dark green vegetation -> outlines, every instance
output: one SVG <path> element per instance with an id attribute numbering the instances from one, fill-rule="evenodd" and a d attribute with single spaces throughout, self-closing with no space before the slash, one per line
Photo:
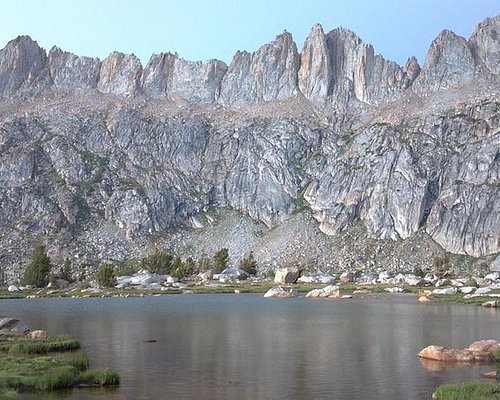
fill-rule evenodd
<path id="1" fill-rule="evenodd" d="M 109 263 L 105 263 L 101 265 L 96 274 L 96 279 L 99 286 L 105 288 L 109 287 L 113 287 L 116 283 L 116 279 L 113 265 Z"/>
<path id="2" fill-rule="evenodd" d="M 250 252 L 250 254 L 244 258 L 240 260 L 240 269 L 241 269 L 246 272 L 250 275 L 256 275 L 257 273 L 257 261 L 255 260 L 253 252 Z"/>
<path id="3" fill-rule="evenodd" d="M 500 399 L 500 383 L 496 382 L 477 382 L 473 383 L 453 384 L 444 384 L 438 387 L 435 393 L 438 400 L 491 400 Z"/>
<path id="4" fill-rule="evenodd" d="M 35 339 L 19 334 L 9 334 L 0 334 L 0 398 L 13 397 L 13 391 L 51 391 L 69 388 L 79 385 L 104 386 L 110 386 L 119 384 L 119 378 L 116 372 L 108 369 L 98 370 L 88 370 L 88 358 L 82 353 L 77 351 L 80 347 L 79 342 L 73 338 L 65 336 L 51 337 Z"/>
<path id="5" fill-rule="evenodd" d="M 229 260 L 229 256 L 228 249 L 226 248 L 222 248 L 215 253 L 213 257 L 213 265 L 214 273 L 219 274 L 225 269 L 227 268 Z"/>
<path id="6" fill-rule="evenodd" d="M 22 279 L 21 282 L 24 285 L 30 285 L 36 287 L 43 287 L 47 285 L 49 280 L 49 275 L 51 268 L 51 261 L 46 252 L 45 246 L 41 245 L 38 245 L 34 248 L 31 262 L 27 266 Z"/>

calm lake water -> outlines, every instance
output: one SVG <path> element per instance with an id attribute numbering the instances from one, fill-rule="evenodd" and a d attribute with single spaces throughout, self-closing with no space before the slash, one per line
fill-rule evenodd
<path id="1" fill-rule="evenodd" d="M 43 329 L 55 334 L 70 334 L 78 338 L 91 361 L 91 367 L 112 367 L 118 371 L 123 382 L 115 392 L 79 389 L 55 395 L 27 395 L 25 399 L 135 399 L 366 399 L 429 399 L 435 387 L 444 382 L 456 382 L 480 379 L 480 373 L 493 369 L 487 366 L 447 369 L 436 363 L 423 363 L 415 356 L 420 349 L 430 344 L 463 347 L 476 340 L 489 338 L 500 339 L 500 313 L 495 310 L 457 304 L 419 304 L 414 296 L 392 295 L 355 300 L 265 299 L 260 295 L 170 295 L 161 297 L 129 298 L 0 300 L 0 314 L 24 319 L 33 329 Z"/>

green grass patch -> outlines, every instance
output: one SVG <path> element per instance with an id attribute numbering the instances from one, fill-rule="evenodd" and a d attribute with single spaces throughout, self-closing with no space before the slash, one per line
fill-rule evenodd
<path id="1" fill-rule="evenodd" d="M 0 398 L 15 398 L 14 392 L 23 391 L 52 391 L 71 388 L 83 382 L 87 382 L 95 386 L 117 385 L 119 381 L 118 373 L 110 369 L 102 370 L 88 371 L 89 361 L 85 354 L 75 350 L 80 348 L 79 342 L 75 339 L 67 336 L 49 337 L 41 339 L 32 339 L 28 336 L 16 334 L 1 334 L 0 339 Z"/>
<path id="2" fill-rule="evenodd" d="M 73 351 L 79 349 L 80 345 L 78 341 L 74 339 L 65 339 L 65 340 L 50 342 L 52 341 L 43 341 L 27 342 L 17 343 L 10 346 L 9 350 L 9 354 L 45 354 L 55 352 L 60 352 Z"/>
<path id="3" fill-rule="evenodd" d="M 495 363 L 500 363 L 500 350 L 495 350 L 491 355 L 491 361 Z"/>
<path id="4" fill-rule="evenodd" d="M 115 386 L 120 383 L 120 379 L 118 374 L 114 370 L 110 369 L 96 369 L 82 372 L 79 377 L 80 383 L 86 383 L 94 385 L 105 386 Z"/>
<path id="5" fill-rule="evenodd" d="M 444 384 L 438 387 L 435 392 L 438 400 L 493 400 L 497 399 L 500 400 L 500 383 L 490 383 L 476 382 L 474 383 L 452 384 Z"/>

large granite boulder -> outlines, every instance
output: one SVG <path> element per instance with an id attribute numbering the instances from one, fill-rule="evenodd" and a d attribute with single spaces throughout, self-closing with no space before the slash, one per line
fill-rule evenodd
<path id="1" fill-rule="evenodd" d="M 296 283 L 301 273 L 300 269 L 297 267 L 285 267 L 281 268 L 278 268 L 275 273 L 274 281 L 275 283 L 284 284 Z"/>

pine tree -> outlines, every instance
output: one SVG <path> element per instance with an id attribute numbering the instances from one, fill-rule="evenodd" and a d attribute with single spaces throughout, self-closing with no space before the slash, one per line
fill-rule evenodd
<path id="1" fill-rule="evenodd" d="M 204 253 L 203 254 L 198 261 L 198 266 L 199 270 L 203 272 L 206 271 L 210 270 L 212 267 L 212 262 L 210 258 Z"/>
<path id="2" fill-rule="evenodd" d="M 214 273 L 219 274 L 225 269 L 226 269 L 228 265 L 229 257 L 228 249 L 226 248 L 222 248 L 215 253 L 213 257 L 213 261 Z"/>
<path id="3" fill-rule="evenodd" d="M 240 269 L 241 269 L 246 272 L 250 275 L 256 275 L 257 271 L 257 261 L 255 260 L 253 252 L 249 252 L 251 253 L 246 257 L 240 260 Z"/>
<path id="4" fill-rule="evenodd" d="M 100 267 L 96 274 L 96 279 L 99 286 L 100 287 L 112 287 L 116 285 L 116 278 L 114 272 L 114 266 L 109 263 L 105 263 L 100 266 Z"/>
<path id="5" fill-rule="evenodd" d="M 51 261 L 46 252 L 45 245 L 38 245 L 34 248 L 31 262 L 28 265 L 24 273 L 21 283 L 24 285 L 30 285 L 36 287 L 45 287 L 48 283 L 49 279 L 49 275 L 51 268 Z"/>
<path id="6" fill-rule="evenodd" d="M 184 277 L 185 275 L 184 263 L 183 263 L 181 258 L 178 256 L 176 256 L 173 261 L 172 264 L 172 268 L 171 275 L 176 278 L 180 279 Z"/>

